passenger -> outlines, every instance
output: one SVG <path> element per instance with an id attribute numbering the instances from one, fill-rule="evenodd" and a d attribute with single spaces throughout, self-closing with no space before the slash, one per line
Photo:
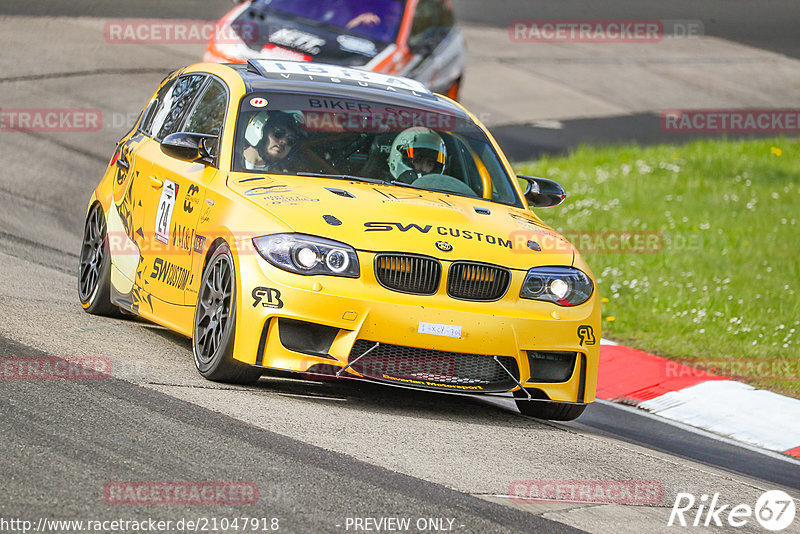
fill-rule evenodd
<path id="1" fill-rule="evenodd" d="M 245 169 L 270 172 L 288 172 L 290 165 L 289 155 L 303 137 L 305 133 L 302 123 L 302 117 L 298 114 L 279 111 L 272 111 L 259 114 L 252 118 L 246 130 L 245 139 L 249 145 L 242 152 Z"/>
<path id="2" fill-rule="evenodd" d="M 406 183 L 412 183 L 423 176 L 431 174 L 442 174 L 445 166 L 446 158 L 446 148 L 443 139 L 431 129 L 422 127 L 415 127 L 402 131 L 393 141 L 388 161 L 389 171 L 395 180 Z"/>
<path id="3" fill-rule="evenodd" d="M 346 24 L 345 29 L 350 30 L 356 27 L 363 25 L 376 25 L 381 23 L 381 19 L 377 14 L 369 12 L 365 12 L 353 18 Z"/>

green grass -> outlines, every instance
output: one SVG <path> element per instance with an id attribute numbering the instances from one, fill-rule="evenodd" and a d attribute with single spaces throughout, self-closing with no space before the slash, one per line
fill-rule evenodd
<path id="1" fill-rule="evenodd" d="M 536 211 L 548 224 L 570 236 L 595 231 L 644 231 L 661 233 L 663 248 L 656 253 L 640 254 L 587 253 L 583 255 L 596 275 L 603 303 L 603 336 L 618 342 L 761 387 L 800 398 L 800 348 L 798 344 L 800 312 L 800 139 L 779 138 L 753 141 L 702 141 L 680 146 L 580 148 L 567 157 L 550 157 L 517 166 L 518 172 L 552 178 L 567 189 L 568 199 L 560 206 Z"/>

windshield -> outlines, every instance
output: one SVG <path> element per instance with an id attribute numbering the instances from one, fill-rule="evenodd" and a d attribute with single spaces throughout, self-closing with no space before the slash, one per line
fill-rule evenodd
<path id="1" fill-rule="evenodd" d="M 521 204 L 510 177 L 484 132 L 469 119 L 437 111 L 394 106 L 376 102 L 320 96 L 260 92 L 247 95 L 242 101 L 237 124 L 232 171 L 306 176 L 323 175 L 389 183 L 400 186 L 444 192 L 517 206 Z"/>
<path id="2" fill-rule="evenodd" d="M 404 1 L 396 0 L 263 0 L 263 6 L 281 13 L 304 18 L 319 23 L 329 25 L 349 33 L 385 43 L 393 42 L 396 38 L 403 15 L 404 7 Z"/>

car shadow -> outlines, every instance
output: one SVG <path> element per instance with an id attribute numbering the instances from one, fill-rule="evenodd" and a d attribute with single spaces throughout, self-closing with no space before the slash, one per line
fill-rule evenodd
<path id="1" fill-rule="evenodd" d="M 506 406 L 487 400 L 502 398 L 477 395 L 459 395 L 399 387 L 393 385 L 346 379 L 330 380 L 315 380 L 303 379 L 300 374 L 295 375 L 278 371 L 266 371 L 253 389 L 299 399 L 305 402 L 359 412 L 447 421 L 452 421 L 496 427 L 518 428 L 522 426 L 535 427 L 539 430 L 565 431 L 562 427 L 549 421 L 540 420 L 524 416 L 517 411 L 509 401 Z M 512 398 L 502 397 L 508 401 Z"/>
<path id="2" fill-rule="evenodd" d="M 247 386 L 230 386 L 252 391 L 276 394 L 319 405 L 334 406 L 344 410 L 446 421 L 453 421 L 502 428 L 536 427 L 538 431 L 550 429 L 554 432 L 563 432 L 565 428 L 554 422 L 523 416 L 514 407 L 511 397 L 502 397 L 479 395 L 462 395 L 422 390 L 360 380 L 328 378 L 304 378 L 305 374 L 265 369 L 258 383 Z M 192 340 L 170 330 L 142 321 L 142 326 L 149 326 L 148 330 L 160 337 L 187 349 L 187 357 L 191 362 Z"/>

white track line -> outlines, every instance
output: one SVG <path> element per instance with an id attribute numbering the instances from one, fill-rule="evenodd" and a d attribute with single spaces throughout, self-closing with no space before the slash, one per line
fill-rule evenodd
<path id="1" fill-rule="evenodd" d="M 784 452 L 800 446 L 800 400 L 783 396 L 766 390 L 760 390 L 741 382 L 724 380 L 720 381 L 707 381 L 639 403 L 638 407 L 668 419 L 675 420 L 756 446 L 779 452 Z"/>
<path id="2" fill-rule="evenodd" d="M 800 460 L 787 455 L 755 446 L 723 436 L 674 420 L 650 413 L 641 409 L 601 399 L 596 399 L 597 403 L 609 406 L 643 416 L 680 429 L 689 432 L 730 445 L 738 447 L 795 465 L 800 466 Z"/>

